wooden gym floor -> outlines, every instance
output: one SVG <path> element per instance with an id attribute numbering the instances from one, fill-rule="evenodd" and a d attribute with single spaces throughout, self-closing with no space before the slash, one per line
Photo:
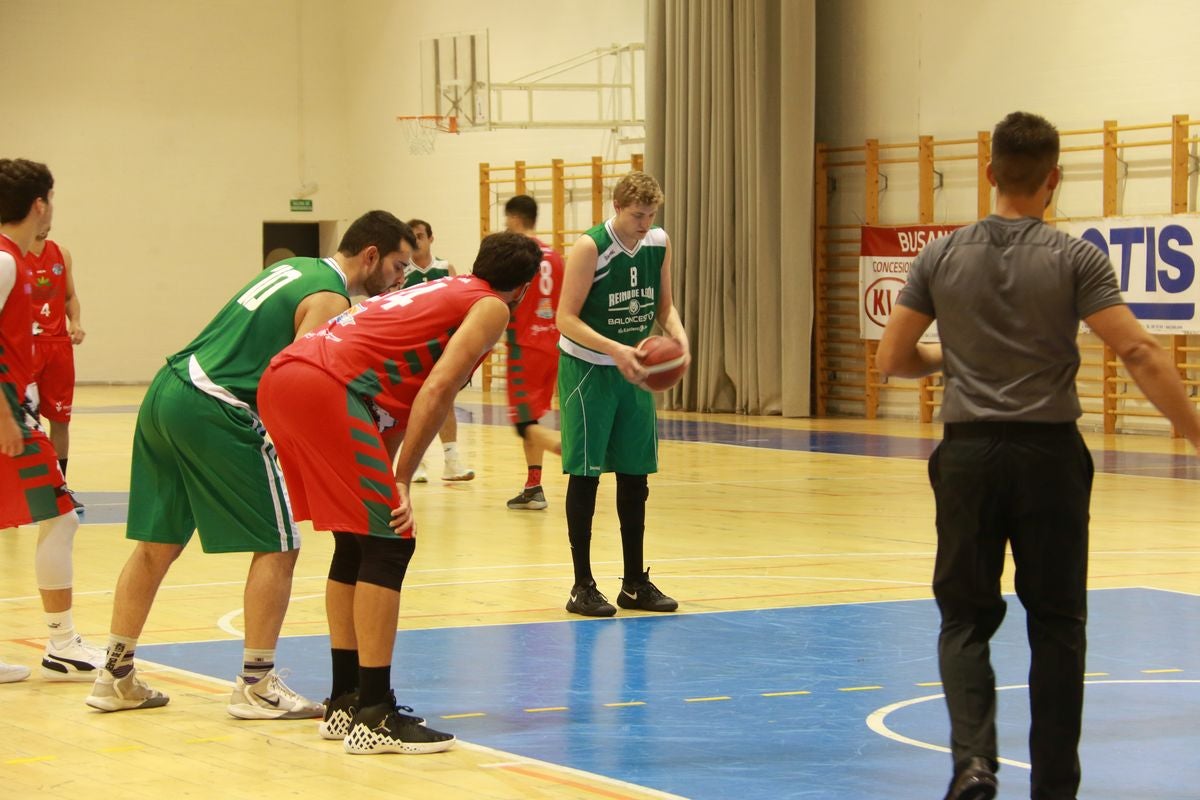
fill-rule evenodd
<path id="1" fill-rule="evenodd" d="M 949 775 L 945 714 L 936 685 L 936 613 L 928 592 L 934 547 L 933 506 L 923 462 L 941 427 L 904 422 L 663 415 L 662 471 L 651 479 L 646 552 L 653 579 L 682 605 L 674 616 L 621 612 L 614 620 L 586 620 L 563 612 L 572 574 L 561 506 L 566 482 L 549 459 L 544 480 L 550 508 L 543 512 L 510 512 L 503 505 L 524 483 L 521 449 L 496 400 L 469 389 L 459 396 L 460 443 L 479 477 L 467 484 L 442 484 L 438 448 L 430 455 L 432 483 L 414 489 L 421 539 L 403 594 L 394 680 L 400 699 L 461 740 L 454 750 L 440 755 L 351 757 L 316 735 L 314 722 L 242 722 L 223 709 L 239 662 L 244 556 L 206 555 L 189 546 L 161 589 L 138 652 L 143 675 L 173 698 L 164 709 L 102 715 L 83 706 L 88 684 L 48 683 L 39 678 L 1 687 L 0 776 L 7 797 L 33 797 L 113 790 L 132 800 L 163 796 L 253 798 L 345 796 L 424 798 L 856 797 L 879 792 L 898 799 L 939 796 Z M 1194 497 L 1200 470 L 1182 442 L 1161 437 L 1088 435 L 1098 468 L 1093 503 L 1089 684 L 1084 743 L 1085 796 L 1092 798 L 1193 798 L 1200 772 L 1193 754 L 1200 741 L 1200 524 Z M 143 387 L 80 387 L 72 429 L 71 483 L 89 506 L 76 545 L 76 627 L 95 644 L 105 644 L 113 584 L 131 546 L 122 538 L 131 431 Z M 328 660 L 322 594 L 331 540 L 307 529 L 279 658 L 293 687 L 319 699 L 328 691 Z M 0 659 L 37 666 L 45 632 L 32 574 L 34 528 L 0 533 Z M 1027 795 L 1023 675 L 1027 666 L 1019 604 L 1014 601 L 993 649 L 1001 693 L 1002 797 Z M 603 479 L 592 554 L 600 588 L 614 599 L 621 569 L 611 476 Z"/>

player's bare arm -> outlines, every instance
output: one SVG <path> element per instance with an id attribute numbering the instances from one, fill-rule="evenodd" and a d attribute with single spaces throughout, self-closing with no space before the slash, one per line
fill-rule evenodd
<path id="1" fill-rule="evenodd" d="M 919 339 L 933 322 L 933 318 L 902 305 L 895 305 L 885 328 L 876 356 L 876 366 L 885 375 L 908 378 L 922 377 L 938 371 L 942 368 L 943 359 L 941 346 L 937 344 L 920 344 Z"/>
<path id="2" fill-rule="evenodd" d="M 673 302 L 671 274 L 672 254 L 672 247 L 669 237 L 667 237 L 665 258 L 662 265 L 659 294 L 663 311 L 658 316 L 656 320 L 668 336 L 676 340 L 683 349 L 685 358 L 685 365 L 690 365 L 691 360 L 690 351 L 690 344 L 680 316 Z"/>
<path id="3" fill-rule="evenodd" d="M 67 248 L 58 245 L 63 257 L 64 274 L 65 278 L 64 289 L 65 294 L 64 301 L 67 329 L 72 344 L 78 345 L 84 340 L 86 333 L 81 326 L 81 306 L 76 292 L 73 274 L 73 259 Z"/>
<path id="4" fill-rule="evenodd" d="M 1196 449 L 1200 451 L 1200 417 L 1189 400 L 1177 370 L 1168 352 L 1144 328 L 1125 304 L 1118 304 L 1101 310 L 1084 319 L 1087 324 L 1117 355 L 1144 394 L 1155 406 Z"/>
<path id="5" fill-rule="evenodd" d="M 295 339 L 298 339 L 349 308 L 349 303 L 346 298 L 334 292 L 317 292 L 304 298 L 298 306 L 295 313 L 294 322 L 296 333 Z"/>
<path id="6" fill-rule="evenodd" d="M 605 337 L 583 322 L 579 315 L 593 283 L 599 255 L 595 242 L 589 236 L 582 236 L 573 246 L 566 261 L 562 288 L 556 320 L 560 332 L 573 341 L 591 350 L 609 355 L 623 376 L 632 383 L 640 383 L 646 378 L 646 371 L 636 356 L 636 349 Z"/>
<path id="7" fill-rule="evenodd" d="M 436 363 L 415 398 L 396 465 L 396 480 L 403 488 L 408 486 L 421 458 L 451 410 L 455 396 L 469 378 L 474 367 L 485 354 L 489 353 L 506 329 L 509 321 L 509 310 L 506 304 L 497 297 L 487 297 L 474 304 L 461 325 L 450 339 L 445 351 Z"/>

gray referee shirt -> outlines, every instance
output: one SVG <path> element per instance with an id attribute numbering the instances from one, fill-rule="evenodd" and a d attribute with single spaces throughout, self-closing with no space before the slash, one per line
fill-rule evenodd
<path id="1" fill-rule="evenodd" d="M 1081 361 L 1076 341 L 1081 319 L 1123 301 L 1111 262 L 1096 246 L 1054 229 L 1035 218 L 1007 219 L 994 215 L 929 243 L 916 258 L 897 303 L 936 319 L 944 357 L 945 390 L 941 416 L 946 423 L 991 420 L 1013 420 L 1054 423 L 1075 421 L 1082 413 L 1074 382 Z"/>

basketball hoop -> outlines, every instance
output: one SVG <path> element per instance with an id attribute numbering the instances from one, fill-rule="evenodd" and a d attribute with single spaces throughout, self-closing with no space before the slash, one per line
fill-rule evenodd
<path id="1" fill-rule="evenodd" d="M 401 125 L 401 130 L 408 144 L 410 155 L 428 155 L 434 152 L 437 137 L 439 133 L 458 133 L 457 118 L 453 116 L 429 115 L 415 115 L 411 116 L 398 116 L 397 120 Z"/>

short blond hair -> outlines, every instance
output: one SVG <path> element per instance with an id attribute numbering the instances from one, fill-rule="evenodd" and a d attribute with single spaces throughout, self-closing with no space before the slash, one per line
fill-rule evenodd
<path id="1" fill-rule="evenodd" d="M 614 204 L 618 207 L 625 207 L 636 204 L 640 205 L 653 206 L 661 205 L 664 200 L 664 195 L 660 186 L 654 177 L 642 171 L 633 171 L 623 177 L 614 189 L 613 196 Z"/>

